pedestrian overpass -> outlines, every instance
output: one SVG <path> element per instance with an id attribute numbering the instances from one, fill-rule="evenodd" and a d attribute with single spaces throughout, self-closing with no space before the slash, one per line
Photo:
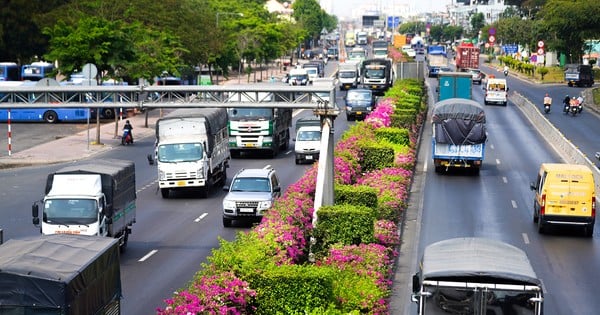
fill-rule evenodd
<path id="1" fill-rule="evenodd" d="M 309 109 L 321 117 L 322 135 L 314 208 L 313 224 L 317 223 L 317 210 L 321 205 L 333 205 L 333 147 L 333 122 L 339 111 L 335 103 L 327 100 L 336 100 L 336 87 L 332 81 L 331 85 L 290 86 L 267 83 L 243 85 L 189 86 L 184 85 L 170 86 L 62 86 L 38 84 L 34 86 L 0 86 L 0 109 L 31 108 L 123 108 L 144 110 L 153 108 L 242 107 Z"/>

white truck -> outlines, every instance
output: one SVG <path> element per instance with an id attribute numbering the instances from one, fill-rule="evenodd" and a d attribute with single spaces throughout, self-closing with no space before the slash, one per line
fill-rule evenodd
<path id="1" fill-rule="evenodd" d="M 171 191 L 176 190 L 199 190 L 202 197 L 206 198 L 213 187 L 221 186 L 225 183 L 227 175 L 225 170 L 229 167 L 230 155 L 228 145 L 229 141 L 227 125 L 228 121 L 226 108 L 197 108 L 193 109 L 179 109 L 158 120 L 156 124 L 156 144 L 155 157 L 148 156 L 151 165 L 156 161 L 158 172 L 158 183 L 163 198 L 169 198 Z"/>
<path id="2" fill-rule="evenodd" d="M 339 63 L 338 68 L 337 77 L 340 84 L 340 90 L 347 90 L 351 88 L 356 88 L 358 85 L 360 77 L 360 73 L 359 62 L 355 60 L 350 60 L 343 63 Z"/>
<path id="3" fill-rule="evenodd" d="M 311 163 L 315 161 L 319 158 L 321 139 L 321 123 L 319 117 L 304 117 L 297 120 L 295 125 L 296 135 L 293 141 L 295 141 L 295 163 L 300 164 L 303 162 L 309 162 Z"/>
<path id="4" fill-rule="evenodd" d="M 32 207 L 33 224 L 40 227 L 41 233 L 45 235 L 58 234 L 72 234 L 105 236 L 118 239 L 121 250 L 125 250 L 132 226 L 136 221 L 136 200 L 135 167 L 133 161 L 112 159 L 98 159 L 85 164 L 68 166 L 48 175 L 45 190 L 45 197 L 41 200 L 34 203 Z M 40 202 L 42 206 L 41 221 L 39 210 Z"/>

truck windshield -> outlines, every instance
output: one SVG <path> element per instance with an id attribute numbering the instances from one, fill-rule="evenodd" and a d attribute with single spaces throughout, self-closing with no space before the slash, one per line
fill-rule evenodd
<path id="1" fill-rule="evenodd" d="M 43 221 L 52 224 L 90 224 L 97 221 L 98 213 L 98 207 L 95 199 L 47 199 L 44 204 L 43 217 Z"/>
<path id="2" fill-rule="evenodd" d="M 349 100 L 371 100 L 371 94 L 368 92 L 360 92 L 350 91 L 349 93 L 348 91 L 347 98 Z"/>
<path id="3" fill-rule="evenodd" d="M 269 108 L 234 108 L 228 110 L 229 118 L 231 120 L 235 120 L 254 119 L 258 118 L 259 119 L 271 120 L 273 117 L 273 109 Z M 295 78 L 292 75 L 291 78 Z"/>
<path id="4" fill-rule="evenodd" d="M 531 315 L 535 314 L 535 304 L 530 299 L 536 296 L 534 292 L 503 290 L 490 290 L 483 288 L 444 288 L 440 287 L 433 289 L 427 286 L 427 291 L 433 293 L 431 296 L 426 299 L 424 314 L 432 315 L 441 314 L 471 314 L 484 315 L 488 314 L 507 315 Z"/>
<path id="5" fill-rule="evenodd" d="M 356 77 L 356 72 L 354 71 L 343 71 L 339 72 L 339 77 L 342 78 L 352 78 Z"/>
<path id="6" fill-rule="evenodd" d="M 203 149 L 202 144 L 198 143 L 183 143 L 179 144 L 163 144 L 159 145 L 158 150 L 158 161 L 168 163 L 171 162 L 191 162 L 200 160 L 203 156 Z"/>
<path id="7" fill-rule="evenodd" d="M 383 69 L 367 69 L 365 73 L 365 76 L 366 78 L 379 79 L 385 78 L 385 74 Z"/>
<path id="8" fill-rule="evenodd" d="M 320 141 L 321 139 L 321 132 L 317 131 L 300 131 L 298 135 L 297 140 L 302 141 Z"/>

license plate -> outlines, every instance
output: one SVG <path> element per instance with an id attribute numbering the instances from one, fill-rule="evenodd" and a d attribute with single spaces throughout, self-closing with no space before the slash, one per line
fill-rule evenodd
<path id="1" fill-rule="evenodd" d="M 360 112 L 356 112 L 356 115 L 360 115 L 363 113 L 359 111 Z"/>
<path id="2" fill-rule="evenodd" d="M 313 156 L 311 155 L 307 155 L 306 158 L 306 160 L 312 160 L 313 158 Z"/>
<path id="3" fill-rule="evenodd" d="M 377 85 L 372 85 L 372 89 L 376 89 L 377 87 Z"/>
<path id="4" fill-rule="evenodd" d="M 239 212 L 244 213 L 250 213 L 254 212 L 253 208 L 241 208 L 240 207 Z"/>
<path id="5" fill-rule="evenodd" d="M 184 181 L 178 181 L 177 184 L 177 186 L 185 186 L 186 184 L 186 182 Z"/>
<path id="6" fill-rule="evenodd" d="M 253 147 L 256 145 L 252 143 L 248 143 L 243 146 L 248 147 Z"/>

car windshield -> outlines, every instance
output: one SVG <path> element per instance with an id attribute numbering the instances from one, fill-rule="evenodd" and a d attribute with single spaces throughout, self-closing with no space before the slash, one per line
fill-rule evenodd
<path id="1" fill-rule="evenodd" d="M 347 98 L 349 100 L 371 100 L 371 93 L 369 92 L 350 91 L 349 93 L 348 91 Z"/>
<path id="2" fill-rule="evenodd" d="M 241 177 L 243 178 L 236 178 L 232 183 L 230 191 L 235 192 L 270 192 L 270 186 L 268 178 Z"/>
<path id="3" fill-rule="evenodd" d="M 200 160 L 203 156 L 203 149 L 202 144 L 198 143 L 181 143 L 177 144 L 162 144 L 158 146 L 158 160 L 163 163 L 184 162 L 191 162 Z"/>
<path id="4" fill-rule="evenodd" d="M 96 200 L 92 199 L 49 199 L 44 202 L 43 218 L 44 222 L 59 224 L 90 224 L 97 221 L 98 211 Z"/>
<path id="5" fill-rule="evenodd" d="M 299 132 L 297 140 L 304 141 L 320 141 L 321 139 L 321 132 L 317 131 L 301 131 Z"/>
<path id="6" fill-rule="evenodd" d="M 339 77 L 342 78 L 352 78 L 356 77 L 356 72 L 354 71 L 341 71 L 343 72 L 339 72 Z"/>
<path id="7" fill-rule="evenodd" d="M 385 74 L 383 69 L 367 69 L 365 73 L 365 76 L 366 78 L 379 79 L 385 78 Z"/>

